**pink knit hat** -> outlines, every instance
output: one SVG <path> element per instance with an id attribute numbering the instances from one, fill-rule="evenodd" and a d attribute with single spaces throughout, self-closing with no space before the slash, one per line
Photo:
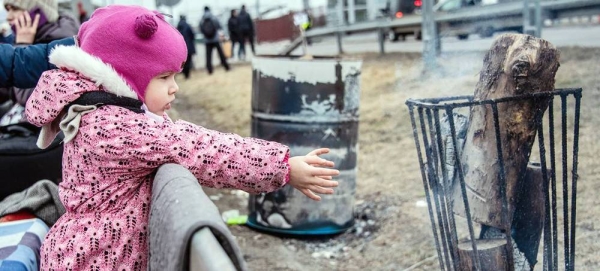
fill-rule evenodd
<path id="1" fill-rule="evenodd" d="M 97 10 L 91 15 L 89 20 L 82 24 L 78 34 L 78 40 L 80 48 L 87 53 L 93 55 L 114 68 L 117 73 L 122 77 L 137 94 L 140 100 L 143 102 L 146 88 L 152 78 L 164 72 L 179 72 L 187 57 L 187 48 L 183 37 L 178 31 L 164 20 L 164 16 L 156 11 L 152 11 L 140 6 L 111 5 Z"/>

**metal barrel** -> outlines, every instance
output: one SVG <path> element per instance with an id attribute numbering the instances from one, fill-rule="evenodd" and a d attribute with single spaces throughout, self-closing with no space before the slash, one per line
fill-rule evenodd
<path id="1" fill-rule="evenodd" d="M 252 137 L 279 142 L 290 147 L 291 156 L 304 155 L 314 149 L 322 147 L 330 148 L 330 153 L 322 157 L 334 161 L 336 168 L 340 170 L 340 175 L 335 178 L 340 183 L 334 195 L 323 195 L 320 202 L 313 201 L 300 192 L 288 185 L 275 192 L 250 196 L 248 226 L 264 231 L 295 235 L 325 235 L 343 232 L 353 225 L 353 211 L 356 182 L 360 81 L 360 73 L 362 61 L 328 57 L 318 57 L 307 59 L 285 56 L 259 56 L 253 58 L 252 115 Z"/>

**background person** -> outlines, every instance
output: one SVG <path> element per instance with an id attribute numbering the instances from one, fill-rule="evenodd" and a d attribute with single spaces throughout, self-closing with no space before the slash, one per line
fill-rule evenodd
<path id="1" fill-rule="evenodd" d="M 246 10 L 246 6 L 242 4 L 241 10 L 238 16 L 239 28 L 241 32 L 242 40 L 244 44 L 247 40 L 250 44 L 253 55 L 256 55 L 254 44 L 255 30 L 253 21 L 250 16 L 248 12 Z"/>
<path id="2" fill-rule="evenodd" d="M 213 48 L 217 50 L 222 65 L 228 72 L 230 68 L 221 46 L 221 34 L 219 33 L 222 28 L 217 18 L 210 12 L 210 9 L 207 5 L 204 9 L 204 13 L 202 18 L 200 21 L 199 28 L 204 37 L 205 44 L 206 50 L 206 68 L 209 74 L 212 74 L 213 70 L 212 61 L 212 56 Z"/>
<path id="3" fill-rule="evenodd" d="M 193 57 L 196 53 L 195 42 L 195 35 L 190 25 L 188 24 L 184 15 L 180 15 L 180 20 L 177 26 L 177 30 L 181 33 L 184 38 L 187 48 L 187 59 L 183 67 L 182 73 L 183 73 L 185 78 L 188 79 L 190 75 L 190 71 L 193 66 Z"/>
<path id="4" fill-rule="evenodd" d="M 238 20 L 237 11 L 232 8 L 228 22 L 228 29 L 229 35 L 231 42 L 231 57 L 235 56 L 234 51 L 236 42 L 239 44 L 238 53 L 238 59 L 241 60 L 243 59 L 243 55 L 245 55 L 244 43 L 242 38 Z"/>

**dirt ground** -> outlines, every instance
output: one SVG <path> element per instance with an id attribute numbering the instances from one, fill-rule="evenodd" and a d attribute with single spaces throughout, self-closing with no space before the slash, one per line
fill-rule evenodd
<path id="1" fill-rule="evenodd" d="M 360 107 L 359 148 L 356 199 L 357 224 L 365 227 L 359 232 L 354 228 L 343 234 L 325 239 L 303 239 L 275 236 L 259 232 L 244 226 L 232 226 L 231 230 L 237 238 L 251 270 L 439 270 L 427 208 L 416 203 L 425 199 L 409 115 L 405 101 L 409 98 L 438 97 L 473 93 L 483 59 L 483 52 L 444 54 L 439 58 L 440 69 L 426 75 L 421 74 L 422 67 L 420 54 L 388 54 L 384 57 L 373 54 L 351 56 L 363 59 Z M 596 130 L 600 125 L 600 54 L 600 48 L 561 48 L 561 66 L 556 76 L 556 87 L 583 87 L 583 97 L 581 111 L 578 196 L 577 201 L 576 264 L 577 270 L 600 270 L 600 198 L 596 194 L 600 189 L 600 163 L 595 160 L 600 150 L 599 135 Z M 218 67 L 212 77 L 202 70 L 195 71 L 189 80 L 179 78 L 180 90 L 173 114 L 173 118 L 181 118 L 212 129 L 250 136 L 251 64 L 239 64 L 228 73 Z M 207 189 L 221 211 L 236 209 L 243 213 L 248 213 L 246 195 L 235 191 Z"/>

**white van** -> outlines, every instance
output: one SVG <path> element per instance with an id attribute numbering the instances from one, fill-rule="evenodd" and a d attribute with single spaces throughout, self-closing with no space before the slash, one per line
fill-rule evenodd
<path id="1" fill-rule="evenodd" d="M 460 39 L 467 39 L 470 34 L 478 34 L 481 38 L 491 37 L 496 31 L 516 31 L 522 33 L 523 31 L 523 24 L 522 19 L 518 16 L 502 16 L 504 17 L 484 18 L 479 18 L 475 21 L 457 21 L 440 23 L 439 27 L 444 30 L 443 34 L 452 36 L 456 36 Z M 433 9 L 435 13 L 440 14 L 454 12 L 459 10 L 464 11 L 468 9 L 494 8 L 494 6 L 492 5 L 510 2 L 515 2 L 515 0 L 445 0 L 434 5 Z"/>

